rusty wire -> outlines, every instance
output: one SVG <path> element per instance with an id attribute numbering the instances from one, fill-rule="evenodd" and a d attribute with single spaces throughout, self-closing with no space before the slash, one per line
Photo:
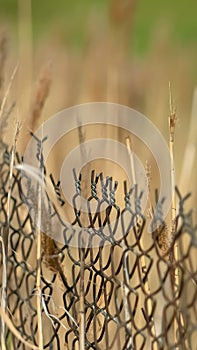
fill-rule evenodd
<path id="1" fill-rule="evenodd" d="M 70 246 L 70 239 L 73 234 L 63 222 L 61 224 L 64 236 L 64 244 L 60 244 L 43 232 L 42 236 L 42 309 L 44 349 L 79 349 L 80 327 L 79 303 L 80 299 L 81 264 L 84 264 L 83 288 L 84 293 L 85 331 L 85 349 L 176 349 L 194 349 L 197 332 L 197 277 L 196 256 L 197 252 L 196 229 L 192 221 L 192 211 L 185 212 L 185 203 L 188 197 L 182 197 L 177 189 L 179 210 L 176 221 L 176 232 L 167 249 L 162 249 L 162 239 L 166 234 L 166 226 L 162 216 L 162 201 L 154 219 L 160 223 L 158 230 L 151 235 L 147 231 L 147 220 L 141 211 L 141 198 L 143 194 L 138 192 L 137 186 L 128 189 L 124 183 L 125 207 L 121 210 L 116 203 L 116 192 L 118 184 L 111 178 L 104 178 L 102 174 L 96 174 L 93 170 L 90 183 L 91 195 L 87 198 L 88 218 L 87 232 L 89 245 L 76 248 Z M 22 174 L 16 168 L 13 173 L 9 234 L 7 245 L 7 312 L 11 320 L 24 339 L 37 345 L 36 272 L 36 244 L 35 227 L 31 214 L 31 193 L 24 192 L 21 185 Z M 0 170 L 0 223 L 2 234 L 7 222 L 6 209 L 8 191 L 10 155 L 8 148 L 4 152 Z M 77 202 L 81 195 L 81 175 L 73 171 L 76 191 L 73 195 L 73 204 L 75 219 L 72 224 L 81 228 L 78 239 L 80 244 L 80 233 L 83 229 L 80 209 Z M 11 341 L 14 349 L 25 349 L 24 345 L 7 329 L 7 349 Z M 61 198 L 60 186 L 50 175 L 51 182 L 62 207 L 65 201 Z M 179 286 L 173 286 L 175 269 L 179 274 Z M 91 201 L 97 202 L 97 213 L 91 212 Z M 91 242 L 95 235 L 99 243 L 97 247 L 92 247 Z M 175 260 L 174 249 L 178 241 L 179 257 Z M 178 326 L 177 334 L 173 335 L 175 321 Z M 50 216 L 59 215 L 53 207 Z M 16 163 L 20 163 L 20 157 L 16 153 Z M 102 193 L 96 193 L 99 185 Z M 31 179 L 27 179 L 31 184 Z"/>

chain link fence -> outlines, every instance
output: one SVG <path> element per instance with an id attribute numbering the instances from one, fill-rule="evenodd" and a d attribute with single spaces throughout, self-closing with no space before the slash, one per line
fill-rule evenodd
<path id="1" fill-rule="evenodd" d="M 188 196 L 183 199 L 177 189 L 177 198 L 179 205 L 173 237 L 169 241 L 169 234 L 162 216 L 162 201 L 154 219 L 159 223 L 158 228 L 153 234 L 148 233 L 147 218 L 141 211 L 141 194 L 136 186 L 131 189 L 124 183 L 124 208 L 120 209 L 116 203 L 117 183 L 111 178 L 105 178 L 102 174 L 96 175 L 93 170 L 89 185 L 91 195 L 86 199 L 87 212 L 85 229 L 80 206 L 82 176 L 73 172 L 76 191 L 73 195 L 73 213 L 75 218 L 70 229 L 62 219 L 57 208 L 48 201 L 48 208 L 45 203 L 41 216 L 41 221 L 49 215 L 52 221 L 55 217 L 59 222 L 58 228 L 64 238 L 64 244 L 60 243 L 43 230 L 41 234 L 41 253 L 39 261 L 37 254 L 37 233 L 39 228 L 35 225 L 38 209 L 32 206 L 34 194 L 31 190 L 31 177 L 14 167 L 11 180 L 10 177 L 10 161 L 11 155 L 9 148 L 5 146 L 0 167 L 0 214 L 1 236 L 5 249 L 5 260 L 1 248 L 1 277 L 6 264 L 5 309 L 13 326 L 29 344 L 39 345 L 39 319 L 41 315 L 43 348 L 51 350 L 60 349 L 79 350 L 90 349 L 128 349 L 195 349 L 197 332 L 197 272 L 196 261 L 197 251 L 196 230 L 192 221 L 192 212 L 185 211 L 185 203 Z M 26 346 L 21 339 L 15 335 L 7 322 L 6 329 L 6 349 L 19 349 L 26 350 Z M 50 180 L 60 205 L 63 209 L 65 204 L 60 192 L 60 182 L 56 183 L 51 174 Z M 41 266 L 40 291 L 37 282 L 38 266 Z M 79 246 L 72 247 L 70 243 L 75 234 Z M 97 211 L 92 213 L 91 207 L 92 202 L 96 203 Z M 15 154 L 15 165 L 21 162 L 19 155 Z M 40 300 L 40 316 L 37 305 L 38 296 Z M 5 319 L 1 318 L 1 334 Z M 21 186 L 24 180 L 28 186 Z M 47 219 L 45 225 L 51 226 Z M 98 244 L 92 244 L 94 238 Z M 86 243 L 81 241 L 86 237 Z M 5 284 L 2 277 L 1 283 Z"/>

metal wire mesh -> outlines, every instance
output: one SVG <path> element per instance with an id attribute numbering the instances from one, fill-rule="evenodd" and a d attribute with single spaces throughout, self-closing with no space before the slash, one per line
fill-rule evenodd
<path id="1" fill-rule="evenodd" d="M 65 244 L 58 243 L 51 237 L 42 232 L 41 279 L 41 299 L 44 349 L 81 349 L 80 340 L 83 334 L 85 341 L 85 349 L 194 349 L 197 332 L 197 279 L 196 256 L 197 251 L 196 228 L 192 225 L 192 212 L 185 212 L 184 206 L 187 197 L 182 198 L 178 190 L 179 210 L 176 221 L 176 232 L 167 249 L 166 228 L 162 215 L 162 202 L 155 218 L 160 224 L 159 229 L 152 234 L 148 234 L 146 219 L 141 210 L 141 195 L 136 187 L 129 190 L 125 182 L 125 206 L 121 210 L 116 204 L 116 195 L 117 183 L 111 178 L 105 179 L 102 174 L 96 175 L 93 171 L 90 183 L 91 194 L 87 200 L 88 213 L 87 217 L 88 223 L 86 231 L 89 244 L 83 247 L 79 244 L 79 248 L 70 246 L 71 236 L 77 233 L 64 224 L 55 208 L 50 207 L 51 219 L 55 216 L 60 219 Z M 21 180 L 24 176 L 19 170 L 14 169 L 11 184 L 9 235 L 7 231 L 7 204 L 9 187 L 10 153 L 6 147 L 0 166 L 0 199 L 1 203 L 0 212 L 1 235 L 6 245 L 7 262 L 7 312 L 12 322 L 24 339 L 34 344 L 38 344 L 38 319 L 36 303 L 37 292 L 36 285 L 37 264 L 36 255 L 36 228 L 31 213 L 31 193 L 22 189 Z M 74 219 L 73 226 L 80 228 L 77 239 L 82 239 L 83 226 L 81 213 L 76 204 L 81 195 L 81 176 L 74 172 L 76 191 L 73 196 Z M 13 349 L 26 349 L 25 345 L 7 329 L 7 349 L 12 342 Z M 51 182 L 62 207 L 64 202 L 60 195 L 59 186 L 51 175 Z M 95 200 L 99 209 L 95 214 L 91 212 L 91 202 Z M 92 236 L 97 236 L 97 247 L 91 245 Z M 20 157 L 16 153 L 15 162 L 20 163 Z M 4 266 L 1 253 L 1 273 Z M 177 244 L 179 253 L 177 258 L 175 251 Z M 31 183 L 31 179 L 25 176 L 25 180 Z M 178 274 L 178 286 L 174 274 Z M 101 190 L 99 194 L 97 190 L 99 186 Z M 105 211 L 101 208 L 105 203 Z"/>

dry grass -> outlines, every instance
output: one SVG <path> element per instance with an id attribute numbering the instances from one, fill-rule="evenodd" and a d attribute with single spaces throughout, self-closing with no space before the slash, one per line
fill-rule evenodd
<path id="1" fill-rule="evenodd" d="M 7 38 L 4 32 L 0 36 L 0 90 L 1 90 L 3 85 L 4 79 L 4 71 L 6 59 L 7 53 Z"/>
<path id="2" fill-rule="evenodd" d="M 8 273 L 7 268 L 7 260 L 9 240 L 10 217 L 10 204 L 12 192 L 12 184 L 13 172 L 15 157 L 16 150 L 16 146 L 19 134 L 20 126 L 18 122 L 16 124 L 16 128 L 14 136 L 10 162 L 9 178 L 9 182 L 7 198 L 7 203 L 6 222 L 6 226 L 2 227 L 1 240 L 2 247 L 3 265 L 2 281 L 1 308 L 3 314 L 5 314 L 7 310 L 7 277 Z M 6 331 L 5 326 L 4 319 L 2 319 L 1 324 L 1 345 L 3 350 L 6 350 L 6 345 L 5 341 L 6 337 Z"/>
<path id="3" fill-rule="evenodd" d="M 47 66 L 43 67 L 43 68 L 40 73 L 38 80 L 37 87 L 35 92 L 35 96 L 32 103 L 31 112 L 30 118 L 28 122 L 30 129 L 34 131 L 35 130 L 38 123 L 39 123 L 44 105 L 49 94 L 50 86 L 51 82 L 50 65 L 48 64 Z"/>
<path id="4" fill-rule="evenodd" d="M 179 109 L 183 111 L 177 124 L 177 137 L 185 141 L 178 144 L 180 155 L 185 151 L 184 161 L 182 163 L 182 156 L 176 156 L 176 150 L 174 150 L 174 133 L 176 117 L 171 96 L 169 121 L 170 133 L 170 149 L 172 162 L 171 167 L 172 191 L 174 194 L 175 179 L 174 158 L 177 158 L 178 170 L 182 168 L 180 184 L 181 190 L 187 191 L 186 179 L 190 178 L 195 171 L 196 167 L 194 163 L 196 148 L 196 92 L 194 99 L 194 104 L 188 137 L 188 142 L 186 147 L 185 125 L 189 124 L 184 115 L 188 115 L 191 98 L 194 87 L 191 78 L 189 65 L 191 56 L 183 51 L 177 67 L 177 54 L 167 42 L 167 38 L 161 42 L 159 40 L 153 44 L 151 53 L 145 59 L 138 60 L 135 56 L 130 57 L 128 51 L 128 31 L 133 22 L 133 18 L 137 1 L 110 1 L 110 17 L 112 26 L 105 36 L 95 31 L 92 35 L 93 39 L 89 44 L 86 52 L 76 52 L 70 48 L 66 51 L 62 46 L 49 39 L 35 50 L 33 59 L 31 32 L 31 23 L 25 23 L 28 30 L 27 37 L 23 34 L 22 25 L 20 32 L 20 47 L 21 63 L 29 59 L 27 66 L 20 66 L 20 87 L 26 86 L 25 75 L 29 66 L 28 79 L 29 89 L 26 95 L 25 108 L 26 114 L 23 118 L 24 126 L 18 141 L 24 146 L 26 141 L 27 129 L 35 130 L 42 120 L 49 117 L 59 110 L 79 102 L 104 101 L 109 101 L 126 104 L 142 111 L 150 117 L 162 131 L 167 139 L 168 131 L 166 125 L 168 86 L 169 76 L 173 84 L 175 93 L 177 97 Z M 3 260 L 2 291 L 1 307 L 0 311 L 2 316 L 1 341 L 2 350 L 6 350 L 5 333 L 6 325 L 14 335 L 23 342 L 25 346 L 34 349 L 43 349 L 43 321 L 41 315 L 42 308 L 52 324 L 56 316 L 48 312 L 41 291 L 41 264 L 43 259 L 47 268 L 59 275 L 58 287 L 60 288 L 67 283 L 62 265 L 57 254 L 56 246 L 53 240 L 41 233 L 38 227 L 37 232 L 37 249 L 36 253 L 37 265 L 37 279 L 36 284 L 38 327 L 38 347 L 34 346 L 22 339 L 20 334 L 13 325 L 6 313 L 6 289 L 7 283 L 6 256 L 7 242 L 2 232 L 1 240 Z M 85 350 L 85 327 L 86 323 L 84 297 L 84 250 L 80 249 L 80 291 L 79 319 L 73 320 L 79 328 L 79 350 Z M 2 134 L 7 126 L 7 117 L 12 109 L 12 105 L 9 100 L 11 87 L 17 70 L 15 67 L 7 87 L 4 91 L 0 109 L 0 124 Z M 175 235 L 176 201 L 173 193 L 173 199 L 171 215 L 171 227 L 167 233 L 167 229 L 160 238 L 163 255 L 168 251 L 170 238 L 166 237 L 169 233 Z M 31 97 L 34 63 L 39 67 L 52 58 L 53 62 L 53 82 L 51 86 L 51 66 L 45 65 L 38 75 L 37 84 L 33 99 Z M 6 40 L 3 35 L 0 40 L 0 87 L 3 87 L 6 53 Z M 11 183 L 18 130 L 18 126 L 12 143 L 13 149 L 10 164 L 10 181 Z M 131 165 L 134 185 L 136 183 L 131 144 L 128 137 L 126 142 Z M 37 216 L 38 224 L 41 219 L 41 189 L 38 189 L 38 201 Z M 20 0 L 21 13 L 28 11 L 29 22 L 31 22 L 31 10 L 29 6 L 23 8 L 25 2 Z M 79 144 L 84 142 L 85 133 L 78 125 L 78 132 Z M 125 321 L 127 321 L 129 310 L 127 302 L 124 303 Z M 147 295 L 151 292 L 150 281 L 146 280 L 145 287 Z M 152 170 L 151 175 L 151 183 L 155 185 L 158 181 Z M 128 292 L 127 287 L 123 283 L 122 292 L 127 300 Z M 178 272 L 175 268 L 174 284 L 179 285 Z M 9 228 L 9 200 L 11 193 L 11 184 L 8 195 L 8 230 Z M 176 342 L 177 325 L 175 321 L 174 328 L 174 337 Z M 150 192 L 150 206 L 152 211 L 153 194 Z M 125 252 L 123 263 L 126 267 L 127 254 Z M 176 246 L 176 259 L 178 259 L 179 246 Z M 150 315 L 152 305 L 147 304 L 148 312 Z M 152 332 L 156 334 L 154 319 L 153 323 Z M 119 32 L 115 41 L 111 36 Z M 194 180 L 193 190 L 196 194 L 196 184 Z M 196 197 L 192 202 L 196 209 Z M 150 156 L 149 162 L 154 169 Z M 8 103 L 11 107 L 5 110 Z M 66 277 L 70 278 L 68 270 Z M 146 266 L 145 260 L 141 265 Z M 50 99 L 47 98 L 50 90 Z M 30 42 L 26 43 L 29 36 Z M 127 283 L 130 278 L 126 277 Z M 123 246 L 123 251 L 127 248 Z"/>

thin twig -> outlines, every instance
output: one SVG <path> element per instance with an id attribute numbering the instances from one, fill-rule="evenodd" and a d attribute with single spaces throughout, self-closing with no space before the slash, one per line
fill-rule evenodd
<path id="1" fill-rule="evenodd" d="M 2 231 L 0 239 L 2 247 L 2 258 L 3 262 L 2 281 L 2 285 L 1 306 L 1 310 L 5 313 L 7 301 L 7 292 L 6 294 L 7 286 L 7 267 L 6 248 L 5 243 L 4 241 Z M 5 322 L 3 318 L 1 318 L 1 344 L 2 350 L 6 350 L 5 331 Z"/>
<path id="2" fill-rule="evenodd" d="M 4 69 L 7 53 L 7 38 L 4 32 L 1 34 L 0 41 L 0 90 L 2 87 L 4 79 L 3 75 L 4 73 Z"/>
<path id="3" fill-rule="evenodd" d="M 53 320 L 55 320 L 57 322 L 67 331 L 67 329 L 65 325 L 58 319 L 58 317 L 48 312 L 45 301 L 43 297 L 44 296 L 41 296 L 42 304 L 44 311 L 46 315 L 50 320 L 54 328 L 55 328 L 55 324 Z"/>
<path id="4" fill-rule="evenodd" d="M 69 318 L 70 318 L 77 328 L 79 327 L 76 321 L 68 311 L 69 310 L 67 310 L 63 307 L 58 306 L 58 308 L 63 309 L 66 313 Z"/>
<path id="5" fill-rule="evenodd" d="M 37 186 L 38 192 L 38 202 L 36 219 L 36 227 L 37 247 L 36 255 L 37 257 L 37 263 L 36 280 L 37 300 L 37 309 L 38 329 L 38 340 L 39 350 L 43 350 L 43 337 L 42 316 L 42 300 L 41 279 L 41 263 L 42 243 L 42 236 L 40 228 L 41 226 L 42 201 L 42 193 L 43 185 L 37 184 L 39 185 Z M 44 172 L 41 164 L 40 167 L 42 177 L 41 179 L 43 184 L 44 184 Z M 39 151 L 42 152 L 42 146 Z"/>
<path id="6" fill-rule="evenodd" d="M 174 141 L 175 137 L 176 115 L 176 111 L 173 105 L 172 96 L 171 85 L 169 81 L 169 103 L 170 107 L 169 124 L 169 144 L 171 160 L 171 186 L 172 198 L 171 213 L 170 232 L 171 236 L 171 240 L 174 238 L 176 230 L 176 206 L 175 185 L 175 177 L 174 156 Z M 173 281 L 174 285 L 174 297 L 176 297 L 177 291 L 179 287 L 179 271 L 177 267 L 176 267 L 174 271 Z M 179 327 L 178 322 L 176 317 L 175 316 L 174 323 L 174 341 L 176 345 L 178 341 L 178 333 Z M 178 260 L 178 241 L 176 241 L 174 248 L 174 254 L 175 264 Z M 177 312 L 179 307 L 178 302 L 176 302 Z"/>
<path id="7" fill-rule="evenodd" d="M 18 84 L 18 102 L 17 104 L 19 108 L 22 120 L 26 119 L 27 111 L 29 112 L 29 104 L 32 91 L 33 61 L 32 25 L 32 6 L 33 0 L 17 0 L 18 10 L 18 51 L 19 61 Z"/>
<path id="8" fill-rule="evenodd" d="M 79 320 L 79 327 L 80 339 L 79 337 L 80 350 L 85 350 L 85 307 L 84 302 L 85 304 L 84 289 L 84 279 L 85 255 L 85 248 L 81 247 L 80 250 L 81 255 L 80 258 L 80 294 L 79 305 L 80 303 L 79 315 L 80 319 Z"/>
<path id="9" fill-rule="evenodd" d="M 49 93 L 51 83 L 51 79 L 50 64 L 46 64 L 48 65 L 42 69 L 38 80 L 37 87 L 33 101 L 31 111 L 30 119 L 29 124 L 31 129 L 34 130 L 40 117 L 45 103 Z"/>
<path id="10" fill-rule="evenodd" d="M 23 344 L 27 347 L 34 350 L 38 350 L 40 349 L 36 346 L 24 340 L 20 333 L 13 324 L 9 317 L 8 316 L 2 309 L 0 306 L 0 314 L 1 318 L 3 321 L 7 326 L 14 336 Z M 2 240 L 0 236 L 0 240 L 2 243 Z M 2 349 L 3 350 L 4 350 L 3 346 Z M 4 349 L 6 350 L 6 348 Z"/>
<path id="11" fill-rule="evenodd" d="M 175 136 L 176 116 L 176 111 L 173 106 L 172 95 L 171 89 L 171 85 L 169 82 L 169 99 L 170 107 L 169 126 L 169 135 L 170 137 L 169 142 L 171 161 L 171 184 L 172 198 L 171 217 L 171 225 L 172 223 L 171 230 L 171 234 L 173 235 L 175 231 L 176 208 L 176 204 L 175 187 L 175 176 L 174 157 L 174 140 Z"/>
<path id="12" fill-rule="evenodd" d="M 5 92 L 3 100 L 1 104 L 0 111 L 0 118 L 1 120 L 4 110 L 9 94 L 11 87 L 17 71 L 18 69 L 18 65 L 16 65 L 10 78 L 8 86 L 6 92 Z"/>
<path id="13" fill-rule="evenodd" d="M 137 184 L 136 177 L 135 167 L 133 154 L 132 149 L 130 136 L 126 138 L 126 142 L 129 158 L 130 158 L 131 172 L 132 177 L 133 185 L 136 185 Z M 150 290 L 149 281 L 147 277 L 146 280 L 144 283 L 144 288 L 146 292 L 147 295 L 150 295 Z M 147 307 L 148 315 L 152 315 L 152 311 L 151 298 L 148 298 Z M 146 271 L 146 263 L 144 255 L 142 254 L 140 261 L 141 266 L 141 270 L 145 269 Z M 153 318 L 152 321 L 152 333 L 154 337 L 156 334 L 155 323 Z M 143 247 L 143 240 L 141 240 L 141 246 L 143 251 L 145 250 Z"/>
<path id="14" fill-rule="evenodd" d="M 7 302 L 7 258 L 8 244 L 8 240 L 10 221 L 10 205 L 12 189 L 12 183 L 14 164 L 15 155 L 16 149 L 16 145 L 20 128 L 20 126 L 18 122 L 17 122 L 14 136 L 13 145 L 11 153 L 10 166 L 9 172 L 8 187 L 7 202 L 6 221 L 6 225 L 2 231 L 2 238 L 3 236 L 2 243 L 3 264 L 2 283 L 2 284 L 1 307 L 4 313 L 6 312 Z M 6 349 L 6 345 L 5 341 L 6 337 L 6 332 L 4 320 L 2 318 L 1 325 L 1 338 L 2 350 Z"/>
<path id="15" fill-rule="evenodd" d="M 79 294 L 80 292 L 79 301 L 79 315 L 80 313 L 79 322 L 79 346 L 80 350 L 85 350 L 85 306 L 84 285 L 85 261 L 85 247 L 82 245 L 85 245 L 85 242 L 83 238 L 84 236 L 84 230 L 87 226 L 88 219 L 86 213 L 86 208 L 84 208 L 84 203 L 82 200 L 81 204 L 81 208 L 83 212 L 84 210 L 84 215 L 81 221 L 83 226 L 82 229 L 82 238 L 80 243 L 82 247 L 79 247 L 80 251 L 80 289 Z M 78 134 L 81 156 L 84 164 L 88 162 L 88 155 L 85 148 L 84 144 L 85 140 L 85 134 L 82 126 L 81 125 L 80 121 L 78 121 Z M 87 176 L 90 168 L 90 164 L 89 164 L 83 175 L 83 176 L 85 183 L 85 189 L 83 194 L 83 198 L 87 199 L 88 194 L 87 191 L 88 186 L 87 185 Z"/>
<path id="16" fill-rule="evenodd" d="M 133 186 L 137 183 L 136 180 L 135 168 L 134 163 L 134 159 L 132 149 L 132 145 L 130 137 L 127 137 L 126 140 L 126 144 L 129 157 L 130 163 L 131 172 L 133 184 Z"/>
<path id="17" fill-rule="evenodd" d="M 188 141 L 187 142 L 183 159 L 181 174 L 179 184 L 180 190 L 184 193 L 186 189 L 186 183 L 187 185 L 190 181 L 191 176 L 193 167 L 194 167 L 196 151 L 197 141 L 197 86 L 194 91 L 191 117 L 189 127 Z"/>
<path id="18" fill-rule="evenodd" d="M 48 294 L 42 294 L 42 301 L 43 303 L 43 298 L 45 297 L 49 297 L 52 303 L 53 310 L 55 310 L 55 308 L 61 309 L 65 311 L 68 317 L 70 318 L 77 328 L 79 327 L 76 320 L 73 317 L 68 311 L 68 310 L 63 307 L 64 306 L 59 306 L 56 304 L 55 304 L 52 296 Z M 56 318 L 54 319 L 57 319 L 56 316 L 52 315 L 54 314 L 48 314 L 51 316 Z M 58 318 L 59 323 L 62 324 L 60 320 Z M 46 304 L 44 300 L 45 307 L 46 309 Z M 66 328 L 65 325 L 64 327 Z"/>

